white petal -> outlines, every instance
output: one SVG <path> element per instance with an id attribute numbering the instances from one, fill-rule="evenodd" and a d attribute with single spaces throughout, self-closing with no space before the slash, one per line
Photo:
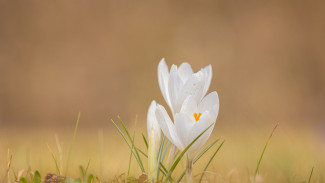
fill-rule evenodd
<path id="1" fill-rule="evenodd" d="M 213 123 L 211 120 L 210 115 L 208 111 L 204 112 L 206 113 L 203 113 L 198 122 L 195 123 L 192 127 L 190 131 L 190 135 L 189 140 L 191 142 L 205 130 Z M 193 144 L 189 150 L 189 155 L 193 158 L 198 151 L 206 142 L 210 136 L 213 130 L 214 126 L 215 125 L 213 125 Z"/>
<path id="2" fill-rule="evenodd" d="M 182 82 L 178 74 L 177 67 L 178 66 L 172 65 L 171 69 L 170 74 L 168 85 L 169 93 L 169 98 L 171 102 L 171 104 L 170 106 L 172 110 L 173 114 L 178 113 L 180 109 L 177 103 L 181 89 L 183 86 Z"/>
<path id="3" fill-rule="evenodd" d="M 201 72 L 202 70 L 205 76 L 205 81 L 203 93 L 203 97 L 206 94 L 210 86 L 212 78 L 212 67 L 213 66 L 209 65 L 208 66 L 202 69 L 201 68 Z"/>
<path id="4" fill-rule="evenodd" d="M 185 62 L 183 63 L 179 66 L 179 67 L 178 71 L 179 75 L 183 82 L 184 84 L 188 79 L 189 78 L 190 78 L 193 73 L 193 71 L 190 64 L 189 64 Z"/>
<path id="5" fill-rule="evenodd" d="M 195 123 L 191 120 L 189 116 L 183 113 L 179 113 L 175 115 L 175 123 L 176 131 L 181 142 L 183 146 L 181 150 L 182 150 L 192 141 L 189 141 L 190 131 Z"/>
<path id="6" fill-rule="evenodd" d="M 169 97 L 168 86 L 169 74 L 168 67 L 166 63 L 164 58 L 163 57 L 159 63 L 158 68 L 158 81 L 160 89 L 165 100 L 168 105 L 170 105 L 170 101 Z"/>
<path id="7" fill-rule="evenodd" d="M 160 140 L 161 134 L 161 132 L 160 127 L 157 120 L 155 112 L 156 112 L 156 107 L 157 105 L 155 101 L 153 100 L 150 105 L 148 110 L 147 117 L 147 127 L 148 137 L 150 140 L 151 129 L 153 129 L 155 134 L 157 135 Z"/>
<path id="8" fill-rule="evenodd" d="M 183 113 L 184 113 L 190 116 L 193 116 L 195 112 L 199 112 L 198 110 L 197 103 L 194 96 L 191 95 L 187 97 L 184 101 L 181 108 L 180 112 Z"/>
<path id="9" fill-rule="evenodd" d="M 198 111 L 202 113 L 206 111 L 210 111 L 209 112 L 211 116 L 211 120 L 214 122 L 216 120 L 219 110 L 219 100 L 217 92 L 214 92 L 216 91 L 210 93 L 206 96 L 205 96 L 199 104 L 198 109 Z"/>
<path id="10" fill-rule="evenodd" d="M 157 120 L 164 134 L 169 140 L 170 141 L 179 148 L 183 147 L 182 146 L 180 143 L 179 139 L 176 132 L 175 126 L 173 123 L 164 107 L 158 104 L 157 105 L 156 114 Z"/>
<path id="11" fill-rule="evenodd" d="M 204 85 L 205 83 L 203 77 L 204 77 L 202 72 L 200 70 L 198 73 L 192 74 L 183 87 L 179 97 L 178 104 L 179 105 L 181 105 L 188 96 L 193 95 L 195 99 L 197 102 L 198 103 L 201 101 L 203 93 Z"/>

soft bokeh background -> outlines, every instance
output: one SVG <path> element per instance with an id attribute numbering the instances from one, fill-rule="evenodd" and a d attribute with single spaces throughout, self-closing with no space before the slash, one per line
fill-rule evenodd
<path id="1" fill-rule="evenodd" d="M 112 146 L 122 143 L 109 121 L 119 115 L 127 122 L 133 121 L 138 114 L 140 131 L 145 131 L 144 127 L 147 109 L 153 99 L 165 105 L 157 81 L 157 64 L 163 56 L 166 60 L 168 65 L 181 63 L 185 61 L 191 63 L 195 71 L 209 64 L 213 66 L 213 76 L 210 91 L 216 90 L 220 98 L 220 111 L 214 135 L 226 137 L 229 146 L 224 148 L 228 155 L 220 159 L 223 165 L 221 174 L 226 176 L 235 167 L 246 167 L 238 172 L 245 172 L 247 167 L 253 170 L 259 154 L 268 135 L 275 124 L 280 123 L 278 131 L 274 138 L 273 150 L 266 159 L 266 166 L 280 174 L 286 171 L 288 179 L 302 172 L 307 176 L 312 166 L 324 167 L 324 158 L 319 158 L 324 153 L 325 135 L 325 1 L 302 1 L 290 0 L 268 1 L 228 1 L 224 0 L 210 1 L 67 1 L 63 0 L 47 1 L 4 1 L 0 2 L 0 113 L 1 137 L 0 141 L 2 157 L 9 147 L 16 156 L 16 169 L 23 168 L 27 161 L 26 154 L 31 158 L 29 163 L 36 169 L 44 166 L 44 162 L 51 161 L 46 146 L 46 141 L 55 147 L 54 134 L 58 133 L 64 139 L 67 148 L 71 138 L 74 125 L 79 111 L 81 112 L 78 152 L 82 160 L 74 163 L 86 164 L 90 156 L 98 163 L 99 148 L 97 135 L 99 129 L 103 131 L 107 160 L 103 169 L 113 174 L 118 174 L 126 170 L 128 158 L 120 157 L 122 163 L 108 161 L 130 153 L 121 146 L 118 154 L 111 151 Z M 52 163 L 47 170 L 54 171 Z M 35 151 L 44 153 L 35 156 Z"/>

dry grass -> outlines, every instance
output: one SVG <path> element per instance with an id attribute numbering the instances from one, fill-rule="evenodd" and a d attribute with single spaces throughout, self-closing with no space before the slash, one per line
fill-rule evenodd
<path id="1" fill-rule="evenodd" d="M 289 126 L 280 126 L 278 130 L 274 135 L 264 155 L 260 170 L 260 174 L 256 177 L 256 182 L 299 182 L 308 181 L 312 167 L 315 166 L 311 182 L 324 182 L 325 160 L 324 156 L 325 150 L 324 140 L 316 130 L 308 129 L 296 129 Z M 253 177 L 257 162 L 270 132 L 271 126 L 265 127 L 246 128 L 234 127 L 227 129 L 215 129 L 214 134 L 210 140 L 217 138 L 221 136 L 228 141 L 226 142 L 211 164 L 207 171 L 203 180 L 210 182 L 250 182 Z M 57 142 L 54 135 L 56 131 L 60 140 L 59 142 L 62 149 L 62 162 L 58 161 L 60 166 L 65 164 L 67 160 L 68 149 L 71 142 L 73 129 L 59 130 L 32 130 L 15 132 L 11 131 L 2 131 L 0 136 L 1 160 L 1 177 L 5 176 L 7 169 L 7 161 L 6 157 L 8 147 L 12 154 L 11 169 L 10 173 L 17 172 L 23 169 L 40 170 L 43 179 L 47 173 L 55 173 L 56 169 L 55 165 L 47 148 L 46 143 L 51 146 L 56 157 L 60 156 L 57 146 Z M 108 129 L 103 129 L 103 139 L 99 138 L 101 135 L 98 130 L 92 129 L 79 129 L 72 151 L 68 177 L 80 177 L 79 165 L 86 167 L 90 160 L 88 172 L 98 176 L 103 181 L 113 180 L 120 176 L 124 177 L 128 169 L 128 164 L 130 152 L 127 146 L 117 132 L 110 125 Z M 194 174 L 196 178 L 199 178 L 206 163 L 213 152 L 211 151 L 206 154 L 194 167 Z M 141 175 L 141 172 L 133 158 L 131 166 L 131 175 L 137 177 Z M 136 137 L 136 141 L 144 150 L 145 148 L 139 132 Z M 186 163 L 181 162 L 181 166 L 176 170 L 175 175 L 178 175 Z M 137 131 L 145 131 L 144 127 L 140 127 Z M 100 143 L 104 143 L 102 149 Z"/>

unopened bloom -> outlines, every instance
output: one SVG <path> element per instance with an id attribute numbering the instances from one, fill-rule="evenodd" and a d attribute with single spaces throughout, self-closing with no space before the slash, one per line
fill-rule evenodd
<path id="1" fill-rule="evenodd" d="M 156 115 L 157 119 L 162 130 L 165 135 L 178 149 L 183 150 L 197 137 L 205 130 L 211 125 L 215 123 L 219 110 L 219 101 L 218 97 L 217 92 L 212 92 L 204 97 L 201 101 L 197 102 L 197 99 L 195 95 L 191 95 L 186 98 L 183 103 L 179 112 L 174 115 L 174 124 L 164 107 L 158 104 L 157 103 Z M 187 150 L 187 157 L 192 161 L 198 151 L 205 143 L 208 139 L 212 132 L 214 125 L 213 125 Z"/>
<path id="2" fill-rule="evenodd" d="M 148 141 L 149 139 L 148 148 L 148 169 L 149 169 L 148 173 L 148 177 L 151 183 L 152 182 L 156 182 L 158 165 L 157 156 L 159 149 L 161 134 L 161 130 L 156 117 L 156 111 L 157 105 L 155 101 L 152 101 L 148 110 L 147 117 L 147 123 Z"/>
<path id="3" fill-rule="evenodd" d="M 155 100 L 153 100 L 150 105 L 148 110 L 147 117 L 147 131 L 149 140 L 151 138 L 151 134 L 154 133 L 155 137 L 154 138 L 158 137 L 156 138 L 160 139 L 161 137 L 161 130 L 158 122 L 156 116 L 156 108 L 157 104 Z"/>
<path id="4" fill-rule="evenodd" d="M 176 65 L 172 65 L 170 71 L 169 70 L 164 58 L 160 62 L 158 66 L 158 80 L 160 89 L 165 100 L 171 110 L 173 115 L 180 112 L 182 104 L 188 96 L 192 95 L 196 102 L 199 103 L 205 95 L 210 85 L 212 76 L 212 70 L 211 65 L 207 66 L 196 73 L 194 73 L 189 63 L 183 62 L 178 68 Z"/>

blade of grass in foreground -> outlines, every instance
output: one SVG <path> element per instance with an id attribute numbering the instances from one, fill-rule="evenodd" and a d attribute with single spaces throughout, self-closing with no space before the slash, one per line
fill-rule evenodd
<path id="1" fill-rule="evenodd" d="M 265 151 L 274 133 L 276 129 L 279 125 L 279 124 L 280 123 L 276 124 L 271 133 L 265 145 L 261 155 L 258 162 L 255 172 L 254 179 L 254 183 L 255 183 L 256 177 L 258 173 L 262 158 L 263 158 Z"/>
<path id="2" fill-rule="evenodd" d="M 202 149 L 201 153 L 194 158 L 193 163 L 194 164 L 210 149 L 212 147 L 221 139 L 219 138 L 213 142 L 209 145 L 203 150 Z M 185 169 L 179 178 L 178 177 L 177 183 L 179 183 L 184 176 L 185 176 L 186 171 Z"/>
<path id="3" fill-rule="evenodd" d="M 59 166 L 56 159 L 52 150 L 48 144 L 46 144 L 51 155 L 56 167 L 57 174 L 60 175 L 60 171 Z"/>
<path id="4" fill-rule="evenodd" d="M 310 183 L 313 173 L 314 168 L 313 166 L 309 177 L 308 183 Z"/>
<path id="5" fill-rule="evenodd" d="M 68 153 L 66 168 L 65 172 L 65 176 L 67 176 L 69 166 L 70 160 L 72 149 L 75 139 L 79 123 L 80 119 L 80 117 L 81 113 L 79 112 L 77 120 L 75 127 L 75 130 L 74 131 L 72 140 Z"/>
<path id="6" fill-rule="evenodd" d="M 130 170 L 132 159 L 132 151 L 134 147 L 134 145 L 132 145 L 132 148 L 130 154 L 129 161 L 129 165 L 128 170 L 127 177 L 129 177 Z M 137 117 L 136 117 L 134 130 L 133 133 L 133 141 L 134 141 L 136 129 L 137 119 Z"/>
<path id="7" fill-rule="evenodd" d="M 113 120 L 111 120 L 114 125 L 123 138 L 124 140 L 127 144 L 131 150 L 132 152 L 132 153 L 136 159 L 142 172 L 145 172 L 144 168 L 142 164 L 143 163 L 140 163 L 138 156 L 134 151 L 131 146 L 129 142 L 127 140 L 124 134 L 121 130 Z"/>
<path id="8" fill-rule="evenodd" d="M 160 145 L 157 158 L 158 165 L 157 172 L 157 180 L 158 180 L 160 172 L 160 167 L 161 157 L 163 149 L 163 148 L 165 141 L 165 137 L 166 139 L 165 135 L 163 135 Z"/>
<path id="9" fill-rule="evenodd" d="M 144 157 L 148 158 L 148 155 L 144 152 L 138 148 L 136 147 L 135 147 Z"/>
<path id="10" fill-rule="evenodd" d="M 146 138 L 142 132 L 142 136 L 146 147 L 148 150 L 148 143 Z"/>
<path id="11" fill-rule="evenodd" d="M 216 123 L 212 123 L 211 125 L 195 138 L 186 148 L 182 151 L 173 164 L 168 173 L 166 176 L 166 178 L 164 182 L 165 183 L 169 180 L 173 172 L 181 159 L 187 151 L 201 136 L 211 127 Z"/>
<path id="12" fill-rule="evenodd" d="M 160 159 L 161 163 L 164 159 L 166 154 L 166 152 L 170 144 L 170 141 L 167 141 L 167 142 L 162 153 L 161 160 Z"/>
<path id="13" fill-rule="evenodd" d="M 130 134 L 127 129 L 124 123 L 120 117 L 118 115 L 118 118 L 120 122 L 128 137 L 134 147 L 136 147 L 134 142 L 131 137 Z M 142 168 L 141 167 L 142 173 L 146 172 L 144 170 L 142 161 L 140 156 L 139 155 L 137 148 L 134 148 L 134 150 L 139 160 L 139 162 Z"/>
<path id="14" fill-rule="evenodd" d="M 200 178 L 199 183 L 201 183 L 203 177 L 205 172 L 206 172 L 207 169 L 210 164 L 214 158 L 215 156 L 218 152 L 224 143 L 225 141 L 224 139 L 223 141 L 219 146 L 218 148 L 212 156 L 204 169 L 202 173 Z"/>
<path id="15" fill-rule="evenodd" d="M 160 162 L 160 167 L 159 167 L 161 172 L 166 176 L 166 172 L 168 172 L 167 168 Z M 170 179 L 169 179 L 171 183 L 175 183 L 175 182 L 172 178 L 171 176 Z"/>
<path id="16" fill-rule="evenodd" d="M 90 158 L 89 160 L 86 167 L 85 171 L 85 175 L 87 175 L 88 170 L 90 163 Z"/>
<path id="17" fill-rule="evenodd" d="M 41 180 L 41 176 L 39 172 L 40 171 L 35 171 L 34 176 L 34 181 L 32 182 L 37 183 L 41 183 L 42 181 Z"/>

